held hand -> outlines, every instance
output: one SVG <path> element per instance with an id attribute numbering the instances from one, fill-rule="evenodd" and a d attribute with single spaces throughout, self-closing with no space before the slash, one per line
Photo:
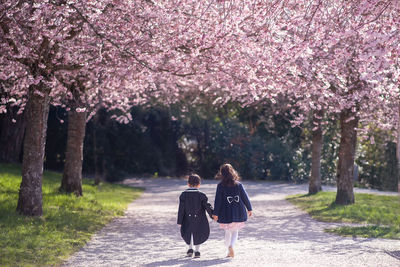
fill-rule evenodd
<path id="1" fill-rule="evenodd" d="M 214 221 L 217 221 L 218 220 L 218 216 L 216 215 L 212 215 Z"/>
<path id="2" fill-rule="evenodd" d="M 251 217 L 252 217 L 253 214 L 252 211 L 248 211 L 248 216 Z"/>
<path id="3" fill-rule="evenodd" d="M 181 224 L 178 224 L 178 227 L 181 227 Z"/>

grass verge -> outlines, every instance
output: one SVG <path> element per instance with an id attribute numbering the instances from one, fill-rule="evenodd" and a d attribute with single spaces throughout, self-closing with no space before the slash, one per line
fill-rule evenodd
<path id="1" fill-rule="evenodd" d="M 400 231 L 399 227 L 391 226 L 387 227 L 383 226 L 372 225 L 370 226 L 365 226 L 353 227 L 347 226 L 330 229 L 325 229 L 325 232 L 333 233 L 338 234 L 344 236 L 355 236 L 369 238 L 381 238 L 396 239 L 400 239 Z"/>
<path id="2" fill-rule="evenodd" d="M 344 206 L 334 204 L 336 192 L 319 192 L 318 194 L 312 195 L 295 195 L 286 197 L 288 201 L 309 213 L 311 217 L 319 221 L 330 222 L 359 223 L 369 225 L 361 226 L 347 226 L 325 230 L 329 232 L 347 236 L 374 237 L 400 239 L 400 198 L 397 196 L 388 196 L 368 194 L 355 194 L 355 204 Z"/>
<path id="3" fill-rule="evenodd" d="M 139 196 L 142 190 L 121 185 L 103 183 L 99 186 L 94 186 L 91 181 L 83 179 L 83 197 L 78 198 L 71 194 L 57 192 L 61 182 L 61 174 L 48 171 L 44 171 L 43 184 L 43 216 L 39 218 L 30 218 L 19 215 L 16 211 L 19 187 L 21 180 L 21 166 L 13 164 L 0 164 L 0 266 L 41 266 L 58 265 L 70 255 L 84 245 L 94 233 L 103 227 L 115 217 L 123 215 L 124 211 L 129 203 Z"/>

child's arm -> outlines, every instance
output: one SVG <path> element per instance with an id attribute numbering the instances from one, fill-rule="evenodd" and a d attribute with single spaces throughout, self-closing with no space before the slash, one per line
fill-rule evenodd
<path id="1" fill-rule="evenodd" d="M 212 218 L 213 210 L 212 206 L 208 201 L 208 199 L 206 195 L 204 195 L 204 198 L 202 200 L 202 206 L 204 210 L 206 210 L 210 217 L 211 218 Z"/>
<path id="2" fill-rule="evenodd" d="M 220 186 L 219 184 L 217 187 L 215 198 L 214 205 L 214 209 L 212 213 L 212 214 L 218 216 L 222 202 L 222 198 Z M 213 217 L 215 219 L 214 215 Z"/>
<path id="3" fill-rule="evenodd" d="M 184 209 L 185 211 L 184 206 L 185 202 L 184 201 L 184 197 L 182 193 L 179 198 L 180 202 L 179 200 L 179 205 L 178 214 L 177 223 L 178 225 L 182 225 L 184 217 Z"/>
<path id="4" fill-rule="evenodd" d="M 242 184 L 239 184 L 240 192 L 240 197 L 243 201 L 243 202 L 246 207 L 248 211 L 252 211 L 252 208 L 251 203 L 249 199 L 248 195 L 244 188 Z"/>

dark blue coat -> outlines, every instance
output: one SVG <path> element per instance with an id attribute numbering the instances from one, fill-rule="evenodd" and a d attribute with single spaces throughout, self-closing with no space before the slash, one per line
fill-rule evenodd
<path id="1" fill-rule="evenodd" d="M 204 242 L 208 239 L 210 231 L 209 224 L 206 214 L 206 210 L 211 218 L 212 213 L 212 209 L 211 205 L 208 201 L 207 196 L 202 192 L 195 188 L 190 188 L 181 193 L 179 200 L 180 200 L 178 214 L 177 223 L 181 225 L 181 235 L 187 244 L 190 244 L 191 236 L 193 234 L 193 241 L 195 246 Z"/>
<path id="2" fill-rule="evenodd" d="M 247 213 L 246 209 L 251 212 L 252 208 L 250 201 L 246 192 L 242 184 L 238 183 L 233 186 L 223 186 L 220 182 L 217 187 L 215 199 L 214 208 L 213 214 L 218 216 L 218 222 L 223 223 L 242 222 L 247 221 Z"/>

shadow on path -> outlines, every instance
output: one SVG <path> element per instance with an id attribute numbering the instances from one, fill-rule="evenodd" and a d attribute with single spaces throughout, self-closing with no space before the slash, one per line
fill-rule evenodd
<path id="1" fill-rule="evenodd" d="M 400 260 L 400 251 L 386 251 L 386 253 L 395 258 L 399 260 Z"/>
<path id="2" fill-rule="evenodd" d="M 220 264 L 225 263 L 230 261 L 230 259 L 209 259 L 211 260 L 194 259 L 193 259 L 185 257 L 181 258 L 158 261 L 143 265 L 147 267 L 169 266 L 188 266 L 186 267 L 193 266 L 215 266 Z"/>

